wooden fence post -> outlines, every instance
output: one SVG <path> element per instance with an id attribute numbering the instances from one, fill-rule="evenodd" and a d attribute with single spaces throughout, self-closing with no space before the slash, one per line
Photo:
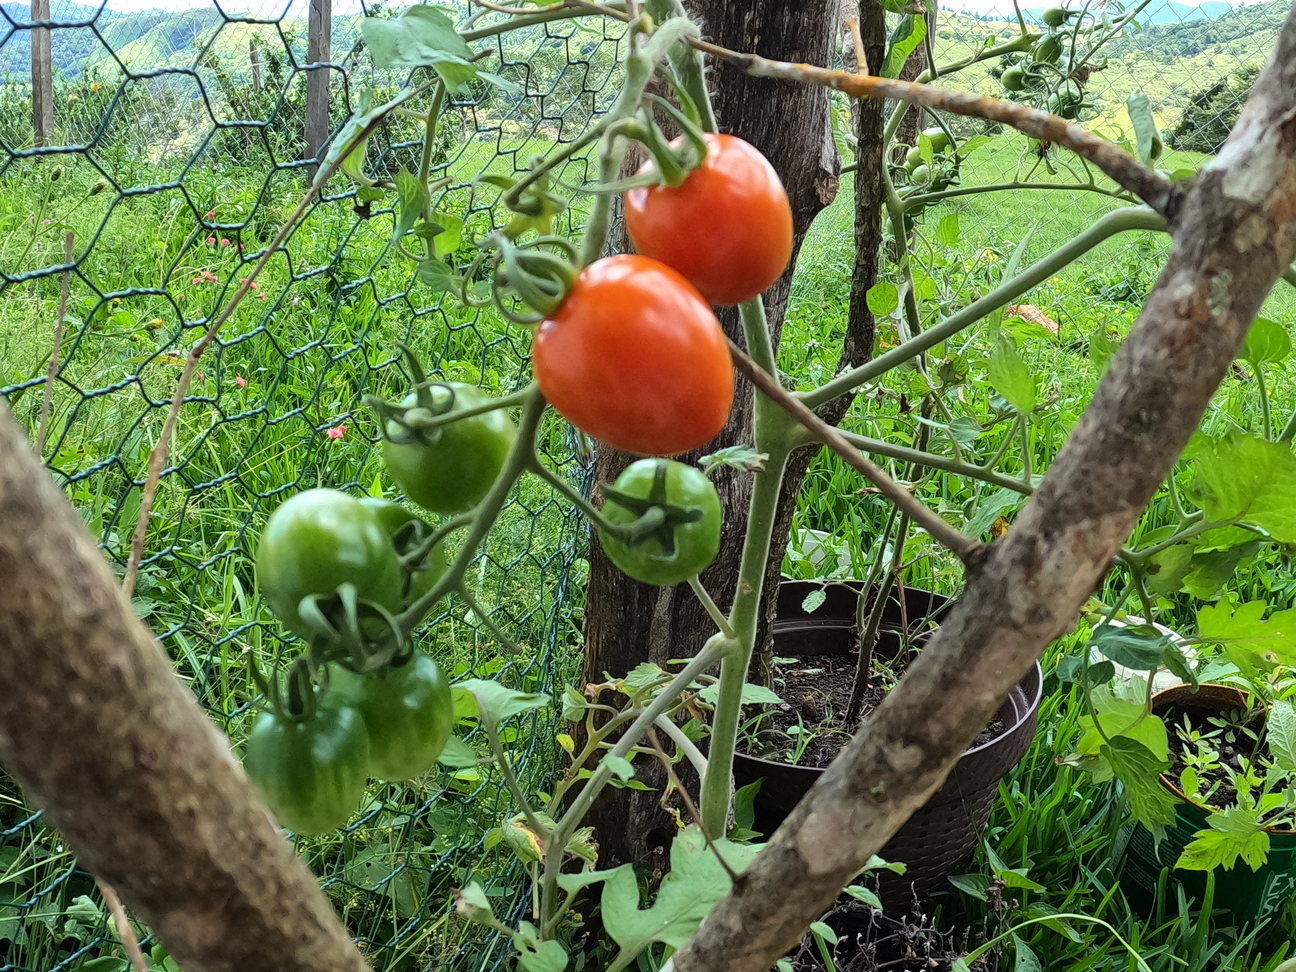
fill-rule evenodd
<path id="1" fill-rule="evenodd" d="M 32 105 L 34 145 L 39 146 L 48 145 L 53 133 L 52 50 L 51 30 L 45 28 L 36 28 L 32 31 L 31 54 Z M 46 21 L 50 19 L 50 0 L 32 0 L 30 8 L 32 21 Z"/>
<path id="2" fill-rule="evenodd" d="M 329 103 L 330 70 L 321 67 L 308 72 L 304 131 L 306 146 L 304 159 L 318 160 L 330 132 Z M 309 64 L 321 64 L 328 61 L 331 55 L 331 0 L 310 0 L 308 26 L 308 47 L 307 60 Z"/>

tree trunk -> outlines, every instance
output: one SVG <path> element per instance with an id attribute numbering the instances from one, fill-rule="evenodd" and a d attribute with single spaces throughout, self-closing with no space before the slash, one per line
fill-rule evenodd
<path id="1" fill-rule="evenodd" d="M 852 121 L 857 142 L 854 181 L 854 252 L 847 322 L 838 368 L 839 372 L 867 362 L 872 356 L 875 334 L 875 322 L 866 300 L 867 291 L 877 282 L 882 238 L 884 101 L 876 100 L 852 102 Z M 798 496 L 806 473 L 820 448 L 800 449 L 789 458 L 776 518 L 764 586 L 763 622 L 759 631 L 754 665 L 759 667 L 763 682 L 772 664 L 772 629 L 778 586 Z M 856 70 L 853 39 L 845 23 L 850 17 L 857 17 L 868 66 L 878 66 L 884 60 L 886 37 L 885 10 L 877 0 L 843 0 L 843 50 L 846 70 Z M 855 398 L 853 394 L 839 397 L 819 409 L 820 416 L 834 425 L 843 419 Z"/>
<path id="2" fill-rule="evenodd" d="M 1269 291 L 1296 254 L 1296 12 L 1289 15 L 1272 58 L 1224 149 L 1195 179 L 1172 228 L 1173 252 L 1131 333 L 1114 357 L 1090 404 L 1039 487 L 1006 537 L 994 543 L 969 575 L 967 589 L 904 676 L 782 826 L 729 895 L 720 901 L 672 961 L 677 972 L 764 972 L 797 941 L 851 878 L 943 781 L 955 762 L 1049 643 L 1072 627 L 1079 612 L 1194 432 Z"/>
<path id="3" fill-rule="evenodd" d="M 223 734 L 211 723 L 175 673 L 164 652 L 133 613 L 82 521 L 41 466 L 5 405 L 0 401 L 0 634 L 0 761 L 66 838 L 83 866 L 117 890 L 121 897 L 158 935 L 185 972 L 362 972 L 368 968 L 312 876 L 253 793 Z"/>
<path id="4" fill-rule="evenodd" d="M 53 135 L 52 44 L 51 31 L 47 28 L 32 29 L 31 48 L 32 110 L 34 145 L 43 146 L 48 144 Z M 51 19 L 50 0 L 31 0 L 31 17 L 33 21 L 47 21 Z"/>
<path id="5" fill-rule="evenodd" d="M 708 76 L 719 128 L 755 144 L 767 157 L 785 182 L 794 215 L 794 254 L 788 269 L 763 297 L 775 342 L 781 330 L 797 252 L 813 218 L 834 199 L 840 163 L 831 137 L 828 91 L 752 78 L 723 65 Z M 590 576 L 585 614 L 585 654 L 582 682 L 602 681 L 604 672 L 621 676 L 643 661 L 662 662 L 695 654 L 715 627 L 686 585 L 657 589 L 626 578 L 605 557 L 596 539 L 590 538 Z M 790 0 L 758 0 L 754 3 L 700 0 L 690 10 L 707 39 L 726 47 L 819 64 L 831 63 L 838 26 L 837 1 L 804 5 Z M 664 870 L 671 820 L 658 807 L 660 793 L 608 788 L 592 813 L 604 863 L 633 861 L 653 870 Z M 736 581 L 745 519 L 752 483 L 749 475 L 725 469 L 715 476 L 726 523 L 720 554 L 701 579 L 721 607 L 728 608 Z M 739 379 L 732 414 L 720 436 L 701 451 L 680 457 L 684 462 L 726 446 L 752 442 L 752 395 L 750 385 Z M 633 458 L 612 450 L 600 449 L 595 462 L 595 484 L 610 482 Z M 726 333 L 743 343 L 736 307 L 718 313 Z M 643 765 L 644 779 L 652 786 L 654 767 Z"/>

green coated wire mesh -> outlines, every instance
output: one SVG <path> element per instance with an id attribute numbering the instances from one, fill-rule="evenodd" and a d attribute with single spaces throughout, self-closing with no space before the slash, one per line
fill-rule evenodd
<path id="1" fill-rule="evenodd" d="M 12 73 L 0 93 L 0 392 L 36 438 L 43 428 L 45 459 L 120 572 L 127 563 L 147 466 L 186 355 L 301 198 L 312 175 L 302 135 L 307 74 L 328 71 L 335 130 L 367 86 L 388 97 L 404 79 L 375 71 L 358 42 L 361 8 L 334 10 L 333 62 L 307 66 L 305 8 L 120 12 L 110 8 L 54 4 L 55 130 L 47 146 L 33 146 L 28 69 L 32 30 L 26 8 L 5 7 L 0 62 Z M 266 515 L 289 494 L 318 485 L 396 495 L 384 478 L 363 394 L 399 397 L 407 383 L 395 346 L 407 340 L 437 376 L 507 393 L 525 379 L 528 334 L 491 311 L 464 310 L 421 279 L 392 245 L 391 198 L 359 205 L 350 181 L 337 176 L 309 212 L 202 360 L 183 410 L 148 532 L 134 601 L 205 708 L 238 745 L 256 709 L 245 658 L 269 659 L 296 650 L 259 601 L 250 559 Z M 410 785 L 374 784 L 360 813 L 343 833 L 298 842 L 340 914 L 376 968 L 492 968 L 505 953 L 448 914 L 449 890 L 476 877 L 505 916 L 525 904 L 523 875 L 507 850 L 488 850 L 484 838 L 509 811 L 509 801 L 485 772 L 469 766 Z M 451 97 L 432 148 L 431 173 L 448 181 L 436 204 L 447 226 L 462 224 L 459 260 L 490 227 L 507 219 L 495 189 L 473 183 L 482 172 L 513 174 L 538 153 L 578 135 L 611 98 L 619 26 L 565 21 L 495 37 L 477 46 L 520 93 L 473 87 Z M 424 630 L 423 644 L 460 678 L 470 673 L 541 692 L 573 674 L 585 532 L 569 506 L 535 481 L 522 484 L 469 577 L 476 598 L 523 649 L 511 658 L 464 605 L 455 601 Z M 121 971 L 127 967 L 91 878 L 6 779 L 0 795 L 0 969 Z M 366 168 L 378 180 L 420 164 L 422 122 L 398 116 L 370 141 Z M 513 729 L 520 774 L 532 790 L 543 790 L 552 768 L 554 716 L 549 712 Z M 556 420 L 542 435 L 547 459 L 576 485 L 586 489 L 588 451 Z M 48 415 L 41 412 L 63 287 L 68 300 Z M 558 176 L 575 184 L 586 179 L 586 159 L 578 154 Z M 569 231 L 582 219 L 578 207 L 564 216 Z"/>
<path id="2" fill-rule="evenodd" d="M 148 460 L 187 353 L 306 191 L 312 171 L 303 135 L 308 74 L 327 71 L 335 131 L 367 87 L 389 96 L 404 79 L 374 69 L 359 39 L 359 18 L 382 8 L 334 7 L 331 61 L 308 64 L 306 3 L 250 5 L 163 0 L 95 6 L 54 0 L 49 28 L 54 52 L 54 129 L 45 145 L 34 145 L 30 69 L 34 26 L 26 4 L 0 3 L 0 393 L 44 447 L 43 456 L 118 570 L 126 566 Z M 135 602 L 215 721 L 240 741 L 256 698 L 244 661 L 294 650 L 258 599 L 250 558 L 266 515 L 292 492 L 322 484 L 363 492 L 386 489 L 362 395 L 398 396 L 406 383 L 394 346 L 406 339 L 437 375 L 507 393 L 524 380 L 528 335 L 492 312 L 463 309 L 436 291 L 392 245 L 392 193 L 365 206 L 342 177 L 333 179 L 204 357 L 183 410 L 147 536 Z M 507 951 L 449 915 L 448 890 L 476 878 L 506 916 L 526 909 L 525 877 L 509 852 L 489 839 L 510 803 L 483 771 L 469 767 L 410 786 L 377 785 L 346 832 L 298 844 L 376 969 L 495 969 Z M 432 174 L 449 179 L 436 204 L 461 243 L 446 258 L 468 263 L 475 238 L 507 219 L 494 188 L 473 181 L 482 173 L 512 174 L 555 144 L 573 140 L 615 97 L 618 24 L 559 21 L 478 41 L 489 67 L 518 86 L 519 94 L 474 84 L 452 98 L 432 144 Z M 497 676 L 516 687 L 545 691 L 575 675 L 584 564 L 582 522 L 532 480 L 522 485 L 469 578 L 477 597 L 523 649 L 509 658 L 473 614 L 456 601 L 421 636 L 456 675 Z M 1124 99 L 1138 89 L 1148 94 L 1168 144 L 1188 163 L 1217 147 L 1276 37 L 1284 4 L 1190 6 L 1154 0 L 1138 16 L 1146 29 L 1117 39 L 1084 80 L 1089 103 L 1080 119 L 1113 138 L 1131 137 Z M 0 776 L 0 970 L 123 972 L 127 967 L 92 880 L 12 784 Z M 961 271 L 983 291 L 1032 225 L 1031 260 L 1118 201 L 1097 192 L 1035 191 L 948 200 L 924 214 L 927 224 L 957 213 Z M 842 328 L 852 252 L 849 179 L 837 201 L 817 222 L 793 291 L 783 351 L 787 368 L 807 381 L 836 366 L 837 344 L 813 328 Z M 1029 296 L 1062 330 L 1106 307 L 1114 324 L 1132 322 L 1165 243 L 1152 234 L 1112 241 Z M 941 9 L 929 51 L 943 63 L 1014 27 L 1014 8 L 969 0 L 963 14 Z M 422 123 L 401 114 L 370 139 L 365 169 L 379 180 L 420 165 Z M 1025 139 L 1005 138 L 973 155 L 962 184 L 1056 177 L 1030 160 Z M 512 729 L 523 784 L 543 791 L 553 766 L 554 715 L 546 713 Z M 576 485 L 588 489 L 587 446 L 556 420 L 544 430 L 545 457 Z M 947 83 L 999 94 L 993 61 L 955 75 Z M 557 176 L 572 185 L 592 175 L 581 152 Z M 581 223 L 580 202 L 561 218 L 568 230 Z M 456 0 L 460 21 L 483 14 Z M 50 410 L 42 408 L 51 360 Z M 65 285 L 66 319 L 56 328 Z"/>

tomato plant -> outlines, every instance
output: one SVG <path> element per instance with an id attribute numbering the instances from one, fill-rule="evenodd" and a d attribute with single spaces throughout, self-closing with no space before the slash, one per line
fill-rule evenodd
<path id="1" fill-rule="evenodd" d="M 707 157 L 677 186 L 662 185 L 632 189 L 625 194 L 624 207 L 626 228 L 638 253 L 660 261 L 680 272 L 712 305 L 731 305 L 746 301 L 765 291 L 786 269 L 792 252 L 792 214 L 787 194 L 773 166 L 755 147 L 735 136 L 706 133 Z M 640 172 L 652 169 L 651 161 Z"/>
<path id="2" fill-rule="evenodd" d="M 418 547 L 431 531 L 430 525 L 401 504 L 383 498 L 373 497 L 364 497 L 359 501 L 374 512 L 393 543 L 398 555 L 404 556 Z M 426 554 L 417 569 L 409 571 L 402 597 L 405 603 L 414 602 L 433 587 L 436 582 L 445 572 L 447 564 L 443 541 L 438 540 Z"/>
<path id="3" fill-rule="evenodd" d="M 300 613 L 301 599 L 313 595 L 329 597 L 344 583 L 354 584 L 358 597 L 393 611 L 399 610 L 403 583 L 398 556 L 377 514 L 357 499 L 333 489 L 312 489 L 294 496 L 280 506 L 269 519 L 257 549 L 256 572 L 263 596 L 276 615 L 294 632 L 306 638 L 313 630 Z"/>
<path id="4" fill-rule="evenodd" d="M 606 500 L 602 514 L 611 524 L 629 526 L 654 507 L 665 511 L 664 521 L 656 530 L 634 543 L 600 530 L 598 539 L 611 560 L 628 575 L 642 582 L 657 585 L 672 585 L 688 580 L 709 565 L 719 551 L 722 515 L 718 495 L 713 485 L 699 469 L 682 463 L 661 459 L 644 459 L 633 463 L 616 480 L 612 487 L 605 487 Z"/>
<path id="5" fill-rule="evenodd" d="M 725 425 L 733 397 L 733 374 L 724 334 L 710 307 L 683 277 L 663 264 L 642 256 L 624 255 L 600 259 L 585 269 L 555 313 L 541 324 L 534 338 L 532 364 L 539 387 L 554 408 L 580 430 L 615 448 L 644 455 L 670 455 L 698 447 L 713 439 Z"/>
<path id="6" fill-rule="evenodd" d="M 409 660 L 377 671 L 359 674 L 338 666 L 330 673 L 330 691 L 342 704 L 354 707 L 363 717 L 369 740 L 369 770 L 377 778 L 394 781 L 417 778 L 429 770 L 445 747 L 454 721 L 453 706 L 449 684 L 435 660 L 421 652 L 415 652 Z"/>
<path id="7" fill-rule="evenodd" d="M 353 707 L 335 704 L 331 699 L 316 705 L 309 715 L 300 719 L 276 712 L 262 713 L 248 737 L 244 767 L 280 823 L 286 828 L 302 834 L 320 833 L 343 826 L 355 812 L 364 793 L 369 756 L 369 738 L 361 713 Z"/>
<path id="8" fill-rule="evenodd" d="M 437 414 L 450 420 L 423 433 L 416 428 L 406 432 L 407 442 L 384 438 L 383 455 L 388 471 L 413 502 L 434 513 L 453 514 L 468 511 L 483 498 L 499 474 L 516 435 L 516 428 L 505 412 L 495 409 L 455 420 L 454 413 L 489 404 L 491 398 L 475 386 L 461 383 L 431 385 L 431 392 L 449 407 Z M 411 394 L 402 403 L 402 407 L 413 409 L 419 406 L 418 394 Z"/>

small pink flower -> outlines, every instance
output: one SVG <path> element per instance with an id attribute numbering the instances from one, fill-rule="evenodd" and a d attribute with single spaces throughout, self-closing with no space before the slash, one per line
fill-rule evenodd
<path id="1" fill-rule="evenodd" d="M 245 388 L 247 384 L 246 379 L 240 376 L 236 376 L 235 381 L 236 385 L 240 388 Z"/>
<path id="2" fill-rule="evenodd" d="M 264 292 L 258 293 L 258 299 L 264 301 L 268 299 L 268 295 Z"/>
<path id="3" fill-rule="evenodd" d="M 341 424 L 333 428 L 326 430 L 326 435 L 331 439 L 337 440 L 343 438 L 347 431 L 347 427 L 345 424 Z"/>
<path id="4" fill-rule="evenodd" d="M 237 243 L 237 250 L 240 252 L 244 251 L 245 247 L 245 245 L 241 243 Z"/>
<path id="5" fill-rule="evenodd" d="M 183 294 L 178 294 L 177 296 L 177 300 L 183 300 L 185 299 L 185 295 Z"/>
<path id="6" fill-rule="evenodd" d="M 227 247 L 231 245 L 231 241 L 227 238 L 221 238 L 220 245 Z"/>
<path id="7" fill-rule="evenodd" d="M 44 225 L 49 225 L 51 224 L 51 220 L 49 219 L 44 219 L 43 221 Z"/>
<path id="8" fill-rule="evenodd" d="M 203 276 L 206 281 L 215 283 L 219 280 L 215 275 L 206 270 L 201 271 Z"/>
<path id="9" fill-rule="evenodd" d="M 214 211 L 208 211 L 205 215 L 205 219 L 212 219 L 216 216 Z"/>
<path id="10" fill-rule="evenodd" d="M 208 237 L 206 242 L 210 245 L 215 245 L 217 241 L 216 237 L 212 236 Z"/>
<path id="11" fill-rule="evenodd" d="M 191 283 L 194 284 L 199 284 L 203 281 L 201 277 L 193 277 Z"/>
<path id="12" fill-rule="evenodd" d="M 200 372 L 195 372 L 195 377 L 200 381 L 206 381 L 205 373 L 198 371 Z"/>

